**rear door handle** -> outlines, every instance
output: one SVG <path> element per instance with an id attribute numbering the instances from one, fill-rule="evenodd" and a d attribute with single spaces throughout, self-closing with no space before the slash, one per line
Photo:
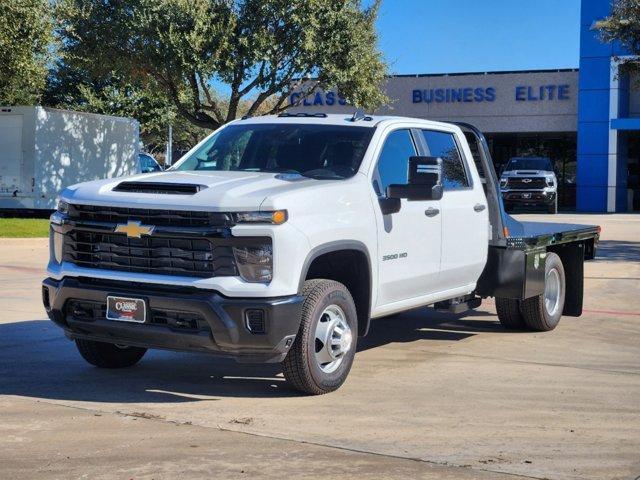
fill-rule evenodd
<path id="1" fill-rule="evenodd" d="M 475 212 L 479 212 L 483 211 L 486 207 L 486 205 L 478 203 L 473 207 Z"/>
<path id="2" fill-rule="evenodd" d="M 429 217 L 433 217 L 439 214 L 439 209 L 433 208 L 434 207 L 430 207 L 426 210 L 425 211 L 425 215 Z"/>

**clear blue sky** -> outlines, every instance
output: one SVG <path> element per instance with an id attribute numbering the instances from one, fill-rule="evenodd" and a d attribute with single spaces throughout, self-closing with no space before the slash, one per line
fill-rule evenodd
<path id="1" fill-rule="evenodd" d="M 579 60 L 579 34 L 580 0 L 382 0 L 378 21 L 379 45 L 389 63 L 392 74 L 428 73 L 447 73 L 485 71 L 577 68 Z"/>

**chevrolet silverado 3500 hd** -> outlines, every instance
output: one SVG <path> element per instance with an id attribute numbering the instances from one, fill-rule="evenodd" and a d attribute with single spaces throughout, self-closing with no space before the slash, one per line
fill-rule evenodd
<path id="1" fill-rule="evenodd" d="M 563 315 L 580 316 L 582 309 L 584 259 L 593 258 L 600 227 L 519 222 L 505 213 L 497 180 L 483 135 L 472 126 L 407 118 L 356 115 L 286 114 L 236 120 L 215 131 L 166 172 L 77 184 L 63 191 L 51 222 L 49 277 L 43 281 L 43 303 L 52 321 L 61 327 L 89 363 L 104 368 L 129 367 L 140 360 L 148 347 L 224 354 L 243 362 L 282 362 L 285 377 L 294 388 L 316 395 L 334 390 L 344 382 L 354 360 L 357 338 L 366 334 L 372 319 L 427 305 L 459 312 L 479 306 L 482 298 L 495 297 L 499 321 L 508 329 L 545 331 L 554 329 Z"/>

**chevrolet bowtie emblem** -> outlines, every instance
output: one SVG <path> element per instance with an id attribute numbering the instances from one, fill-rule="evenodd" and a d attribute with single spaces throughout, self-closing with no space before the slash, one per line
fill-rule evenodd
<path id="1" fill-rule="evenodd" d="M 151 235 L 156 227 L 154 226 L 141 225 L 141 221 L 128 221 L 127 224 L 117 224 L 114 233 L 125 233 L 127 237 L 134 238 L 139 238 L 143 235 Z"/>
<path id="2" fill-rule="evenodd" d="M 532 181 L 531 179 L 527 178 L 526 178 L 521 181 L 524 183 L 531 183 Z"/>

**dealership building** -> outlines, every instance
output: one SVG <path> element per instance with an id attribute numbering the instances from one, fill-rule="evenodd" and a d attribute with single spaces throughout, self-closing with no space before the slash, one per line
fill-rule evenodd
<path id="1" fill-rule="evenodd" d="M 619 61 L 627 54 L 617 44 L 601 44 L 592 28 L 594 22 L 610 14 L 610 0 L 582 0 L 579 69 L 541 70 L 509 72 L 490 72 L 455 74 L 399 75 L 388 78 L 386 88 L 389 104 L 374 113 L 472 123 L 485 133 L 498 173 L 512 156 L 545 156 L 552 159 L 559 182 L 560 208 L 594 212 L 617 212 L 640 211 L 640 80 L 618 68 Z M 347 113 L 354 111 L 336 92 L 316 92 L 291 111 Z M 292 106 L 300 101 L 299 94 L 294 92 L 289 99 Z"/>

